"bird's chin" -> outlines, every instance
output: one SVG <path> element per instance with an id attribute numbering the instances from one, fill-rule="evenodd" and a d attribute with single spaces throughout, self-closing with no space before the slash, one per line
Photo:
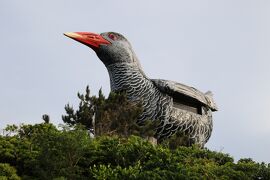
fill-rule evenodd
<path id="1" fill-rule="evenodd" d="M 98 52 L 99 48 L 99 47 L 94 46 L 90 44 L 81 43 L 87 46 L 93 50 L 93 51 Z"/>
<path id="2" fill-rule="evenodd" d="M 78 42 L 90 48 L 96 52 L 98 51 L 99 47 L 99 45 L 93 44 L 88 42 L 83 39 L 79 39 L 71 38 Z"/>

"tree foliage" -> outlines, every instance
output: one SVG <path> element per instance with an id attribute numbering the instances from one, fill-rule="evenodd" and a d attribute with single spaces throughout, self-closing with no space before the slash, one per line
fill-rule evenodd
<path id="1" fill-rule="evenodd" d="M 14 130 L 14 134 L 4 136 L 0 136 L 0 177 L 11 179 L 97 179 L 270 179 L 270 164 L 258 163 L 250 159 L 242 159 L 235 163 L 232 157 L 227 154 L 211 151 L 207 149 L 201 149 L 195 146 L 191 147 L 186 147 L 180 146 L 174 149 L 161 145 L 154 146 L 146 140 L 136 136 L 130 136 L 127 138 L 115 136 L 99 136 L 95 138 L 90 137 L 88 131 L 81 126 L 76 126 L 72 128 L 64 126 L 60 129 L 49 123 L 43 123 L 32 125 L 21 125 Z"/>
<path id="2" fill-rule="evenodd" d="M 80 100 L 79 109 L 75 110 L 70 105 L 66 105 L 66 114 L 62 117 L 66 125 L 62 125 L 59 129 L 50 123 L 50 119 L 48 115 L 41 116 L 45 123 L 36 124 L 32 125 L 28 124 L 23 124 L 19 126 L 13 125 L 8 125 L 5 129 L 5 133 L 0 136 L 0 179 L 50 179 L 67 180 L 100 179 L 176 179 L 270 179 L 270 164 L 262 163 L 258 163 L 249 158 L 241 159 L 236 163 L 232 157 L 227 154 L 222 153 L 199 148 L 195 146 L 189 147 L 178 146 L 184 140 L 176 136 L 160 144 L 156 145 L 149 143 L 146 137 L 150 137 L 154 134 L 153 130 L 155 125 L 152 121 L 148 121 L 142 126 L 138 126 L 136 122 L 139 114 L 141 113 L 141 108 L 139 104 L 135 104 L 127 100 L 125 93 L 112 93 L 106 99 L 100 90 L 98 97 L 90 95 L 90 91 L 88 87 L 85 94 L 77 93 Z M 89 130 L 95 133 L 95 138 L 89 134 Z"/>
<path id="3" fill-rule="evenodd" d="M 91 130 L 94 129 L 94 124 L 95 110 L 101 106 L 102 106 L 105 100 L 105 98 L 100 89 L 99 93 L 99 97 L 94 96 L 90 97 L 90 90 L 88 86 L 87 86 L 85 95 L 78 93 L 77 95 L 80 100 L 79 106 L 78 110 L 75 111 L 72 106 L 71 107 L 68 103 L 65 107 L 66 113 L 67 114 L 62 116 L 62 118 L 63 122 L 71 126 L 78 124 L 84 125 L 87 129 Z"/>
<path id="4" fill-rule="evenodd" d="M 105 97 L 100 89 L 98 97 L 90 95 L 90 91 L 88 86 L 87 86 L 85 94 L 78 93 L 78 97 L 80 100 L 78 110 L 74 110 L 74 108 L 68 104 L 65 106 L 66 114 L 62 116 L 63 121 L 67 124 L 71 126 L 78 124 L 84 125 L 88 129 L 96 136 L 107 135 L 116 135 L 124 137 L 127 137 L 131 135 L 136 135 L 144 137 L 150 137 L 154 135 L 155 123 L 150 120 L 146 121 L 144 124 L 140 125 L 137 124 L 137 120 L 142 111 L 142 108 L 139 102 L 135 103 L 128 100 L 125 92 L 110 93 L 107 99 Z"/>
<path id="5" fill-rule="evenodd" d="M 21 178 L 17 175 L 16 170 L 15 168 L 10 166 L 9 164 L 5 163 L 0 163 L 0 179 L 3 180 L 20 180 Z"/>

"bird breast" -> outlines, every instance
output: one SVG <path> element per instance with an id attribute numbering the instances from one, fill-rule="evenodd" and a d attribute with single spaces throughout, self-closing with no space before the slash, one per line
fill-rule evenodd
<path id="1" fill-rule="evenodd" d="M 160 92 L 155 86 L 142 72 L 138 66 L 131 63 L 117 63 L 107 66 L 110 78 L 111 90 L 114 91 L 126 91 L 128 99 L 134 102 L 138 102 L 142 103 L 143 108 L 143 112 L 139 118 L 138 122 L 140 122 L 150 119 L 148 120 L 164 119 L 169 116 L 171 110 L 172 104 L 172 99 L 171 97 Z"/>

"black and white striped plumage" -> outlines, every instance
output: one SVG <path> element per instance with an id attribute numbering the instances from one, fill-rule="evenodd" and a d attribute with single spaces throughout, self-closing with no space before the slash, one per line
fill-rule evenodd
<path id="1" fill-rule="evenodd" d="M 150 79 L 145 75 L 135 54 L 128 40 L 118 33 L 108 32 L 99 34 L 103 39 L 109 42 L 105 44 L 100 43 L 98 48 L 93 48 L 90 44 L 90 48 L 94 49 L 100 59 L 105 65 L 108 71 L 110 77 L 111 91 L 126 91 L 128 98 L 132 101 L 140 101 L 143 106 L 143 111 L 137 122 L 142 123 L 147 120 L 159 121 L 156 136 L 159 140 L 168 137 L 178 132 L 187 136 L 189 140 L 190 144 L 196 144 L 203 146 L 208 140 L 212 131 L 212 111 L 216 111 L 217 108 L 212 98 L 211 93 L 202 93 L 194 88 L 171 81 L 156 79 L 157 80 Z M 84 41 L 83 43 L 87 45 Z"/>

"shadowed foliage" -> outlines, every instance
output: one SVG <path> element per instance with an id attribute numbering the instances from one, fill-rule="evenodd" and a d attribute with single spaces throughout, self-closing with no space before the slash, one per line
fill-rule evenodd
<path id="1" fill-rule="evenodd" d="M 258 163 L 250 159 L 242 159 L 235 163 L 232 157 L 227 154 L 211 151 L 207 149 L 201 149 L 195 146 L 191 147 L 186 147 L 180 146 L 172 150 L 165 146 L 159 145 L 154 146 L 146 140 L 136 136 L 130 136 L 127 138 L 115 136 L 99 136 L 95 138 L 90 137 L 87 130 L 80 126 L 75 126 L 71 128 L 64 126 L 60 129 L 48 123 L 31 125 L 23 125 L 12 129 L 11 135 L 0 136 L 0 178 L 5 179 L 92 179 L 270 179 L 270 164 Z"/>
<path id="2" fill-rule="evenodd" d="M 236 164 L 232 157 L 227 154 L 222 153 L 199 148 L 196 146 L 188 147 L 178 146 L 185 141 L 185 137 L 176 135 L 155 146 L 148 141 L 154 134 L 155 123 L 149 120 L 143 126 L 138 126 L 136 123 L 138 116 L 141 112 L 141 108 L 139 104 L 135 104 L 128 101 L 125 93 L 112 93 L 106 99 L 100 90 L 98 97 L 90 96 L 90 91 L 87 86 L 85 94 L 77 93 L 80 101 L 78 110 L 75 111 L 70 105 L 66 105 L 66 114 L 62 117 L 66 125 L 62 125 L 58 128 L 51 124 L 49 115 L 42 115 L 43 123 L 31 125 L 29 124 L 23 124 L 19 126 L 13 125 L 8 125 L 0 136 L 0 179 L 27 179 L 55 179 L 62 180 L 66 179 L 70 180 L 97 179 L 168 179 L 270 179 L 270 164 L 262 163 L 258 163 L 249 158 L 240 159 Z M 89 132 L 95 133 L 95 138 Z"/>
<path id="3" fill-rule="evenodd" d="M 62 116 L 63 121 L 70 126 L 78 124 L 84 125 L 88 129 L 96 136 L 105 135 L 117 135 L 123 137 L 127 137 L 131 135 L 136 135 L 144 137 L 154 136 L 156 123 L 149 120 L 139 126 L 136 122 L 139 116 L 142 112 L 142 108 L 139 102 L 135 103 L 128 100 L 125 92 L 110 93 L 107 99 L 105 97 L 100 89 L 98 97 L 94 96 L 90 96 L 90 91 L 88 86 L 87 86 L 85 94 L 78 93 L 78 97 L 80 100 L 78 110 L 74 110 L 74 108 L 68 104 L 65 106 L 66 114 Z"/>

